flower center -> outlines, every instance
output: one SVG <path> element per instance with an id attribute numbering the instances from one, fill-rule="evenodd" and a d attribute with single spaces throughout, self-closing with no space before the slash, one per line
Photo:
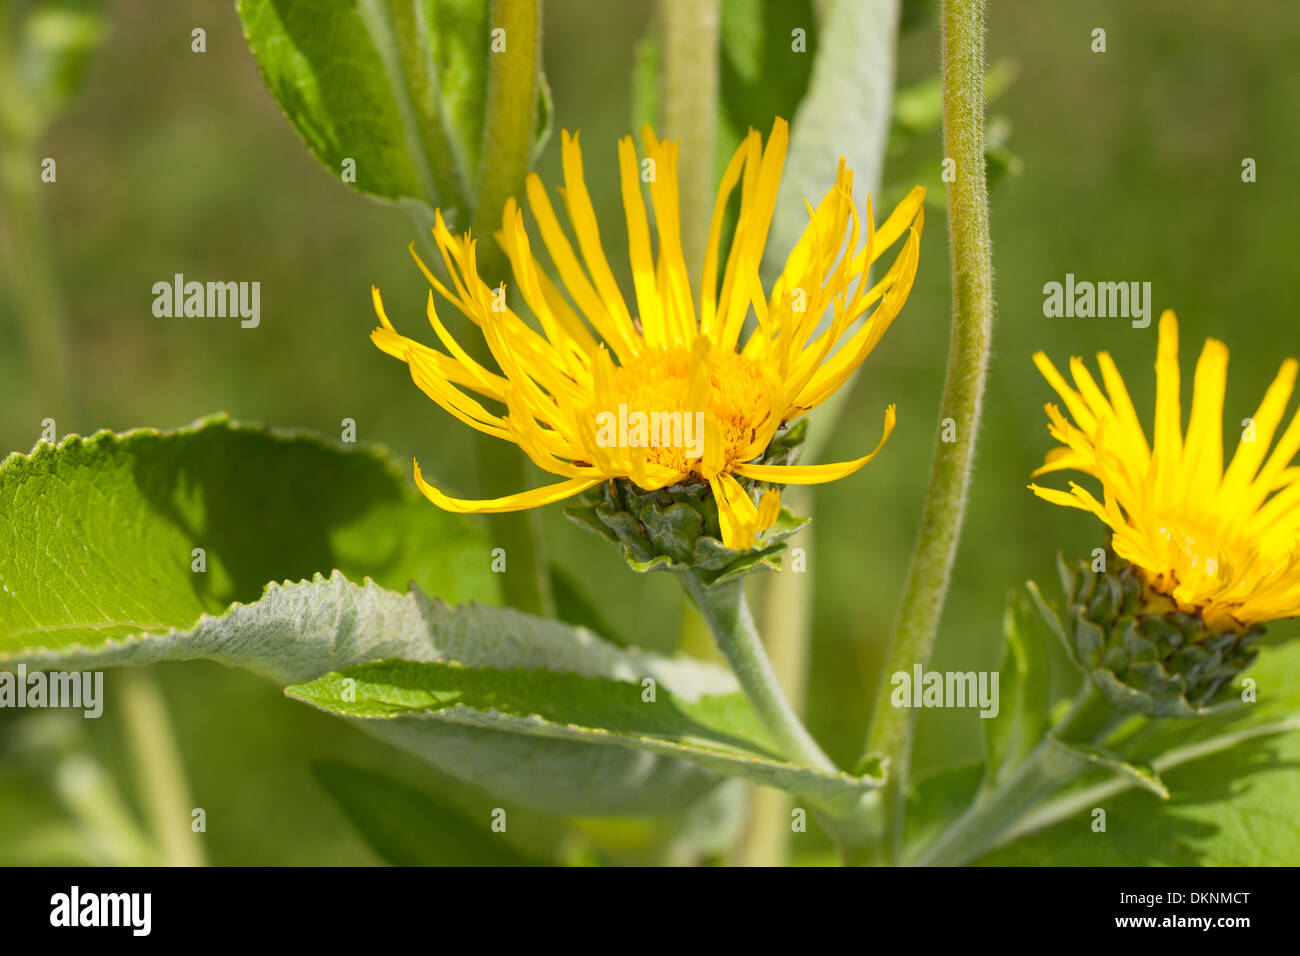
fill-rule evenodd
<path id="1" fill-rule="evenodd" d="M 774 391 L 766 379 L 761 364 L 731 350 L 714 350 L 708 355 L 706 368 L 698 368 L 690 346 L 650 348 L 614 371 L 613 390 L 616 408 L 608 410 L 628 422 L 627 443 L 644 446 L 648 461 L 679 471 L 700 473 L 710 421 L 716 423 L 721 437 L 721 467 L 755 457 L 763 449 L 752 450 L 756 436 L 773 413 Z M 693 372 L 697 391 L 692 401 Z M 645 431 L 637 434 L 638 422 Z"/>

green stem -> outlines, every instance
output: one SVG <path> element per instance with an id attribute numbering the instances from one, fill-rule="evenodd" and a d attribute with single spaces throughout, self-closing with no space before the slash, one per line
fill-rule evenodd
<path id="1" fill-rule="evenodd" d="M 681 577 L 684 586 L 708 623 L 722 652 L 730 664 L 743 690 L 762 722 L 787 758 L 820 770 L 834 773 L 837 769 L 805 728 L 786 697 L 767 656 L 745 599 L 742 579 L 738 578 L 715 586 L 706 586 L 695 572 L 682 572 Z"/>
<path id="2" fill-rule="evenodd" d="M 788 555 L 780 574 L 767 577 L 762 583 L 760 617 L 773 669 L 797 712 L 803 712 L 811 641 L 811 580 L 809 574 L 794 572 Z M 787 863 L 791 831 L 788 825 L 791 803 L 789 795 L 773 789 L 754 787 L 742 863 L 756 866 L 779 866 Z M 799 515 L 813 517 L 814 496 L 807 486 L 788 486 L 783 493 L 783 504 Z M 811 523 L 790 541 L 808 553 L 812 551 L 814 529 Z"/>
<path id="3" fill-rule="evenodd" d="M 659 38 L 659 136 L 683 141 L 677 166 L 682 243 L 693 289 L 699 290 L 714 197 L 720 14 L 720 0 L 659 0 L 657 11 Z M 745 835 L 735 849 L 737 865 L 762 866 L 782 865 L 787 858 L 791 796 L 776 789 L 751 786 Z M 769 650 L 793 650 L 795 654 L 774 654 L 771 665 L 778 684 L 791 694 L 802 686 L 802 655 L 805 643 L 797 637 L 790 648 L 787 631 L 767 629 L 768 634 L 783 634 L 783 640 L 767 646 Z M 679 645 L 685 652 L 700 656 L 701 640 L 712 650 L 706 623 L 690 601 L 684 603 Z M 796 608 L 794 624 L 803 623 Z"/>
<path id="4" fill-rule="evenodd" d="M 125 667 L 120 674 L 122 688 L 121 707 L 127 744 L 136 772 L 142 800 L 162 865 L 171 866 L 204 866 L 205 860 L 201 840 L 191 829 L 193 807 L 175 738 L 172 733 L 164 699 L 157 682 L 150 673 Z"/>
<path id="5" fill-rule="evenodd" d="M 890 773 L 883 795 L 890 833 L 883 835 L 882 860 L 898 860 L 916 714 L 912 708 L 893 708 L 888 691 L 890 674 L 929 662 L 956 552 L 970 477 L 991 340 L 993 315 L 991 254 L 984 153 L 984 0 L 945 0 L 942 9 L 942 62 L 945 157 L 954 161 L 956 178 L 948 187 L 948 217 L 954 300 L 949 357 L 940 411 L 941 419 L 953 419 L 955 436 L 940 427 L 918 536 L 902 598 L 897 628 L 887 652 L 868 742 L 868 751 L 889 758 Z"/>
<path id="6" fill-rule="evenodd" d="M 937 839 L 916 861 L 919 866 L 957 866 L 969 863 L 1000 842 L 1002 835 L 1019 823 L 1026 813 L 1054 792 L 1077 777 L 1090 763 L 1057 744 L 1057 740 L 1080 739 L 1097 742 L 1113 730 L 1115 718 L 1127 716 L 1115 711 L 1095 689 L 1090 680 L 1085 679 L 1084 686 L 1070 711 L 1009 776 L 986 795 L 980 798 Z"/>
<path id="7" fill-rule="evenodd" d="M 538 0 L 491 0 L 491 27 L 505 30 L 505 51 L 490 54 L 483 138 L 478 173 L 472 233 L 485 240 L 479 247 L 479 259 L 482 264 L 490 253 L 497 262 L 504 263 L 504 256 L 490 237 L 500 228 L 502 211 L 507 200 L 520 195 L 531 162 L 540 91 L 539 70 L 541 35 L 541 12 Z M 497 276 L 485 277 L 491 285 Z"/>
<path id="8" fill-rule="evenodd" d="M 661 35 L 660 76 L 661 136 L 682 140 L 678 169 L 679 203 L 684 256 L 691 273 L 692 284 L 698 289 L 713 206 L 715 134 L 718 111 L 718 60 L 720 0 L 659 0 L 658 12 Z"/>
<path id="9" fill-rule="evenodd" d="M 828 773 L 835 773 L 839 770 L 816 742 L 801 721 L 786 696 L 768 658 L 744 596 L 743 578 L 713 586 L 706 586 L 693 570 L 680 573 L 684 587 L 709 625 L 719 647 L 731 666 L 745 695 L 786 759 Z M 857 863 L 873 832 L 873 805 L 868 797 L 830 802 L 809 799 L 808 803 L 840 851 L 845 863 Z"/>
<path id="10" fill-rule="evenodd" d="M 491 26 L 505 30 L 506 51 L 490 54 L 485 124 L 471 232 L 479 239 L 476 258 L 480 274 L 491 287 L 507 281 L 510 265 L 492 236 L 499 228 L 506 199 L 521 195 L 531 160 L 539 99 L 539 63 L 541 35 L 541 14 L 538 0 L 492 0 Z M 554 608 L 541 529 L 541 516 L 536 510 L 492 516 L 490 526 L 494 546 L 505 550 L 507 573 L 502 577 L 506 603 L 531 613 L 553 615 Z M 521 491 L 537 483 L 523 453 L 516 447 L 497 438 L 476 432 L 474 438 L 478 478 L 483 497 L 499 497 Z M 475 336 L 467 337 L 476 344 L 471 351 L 479 360 L 487 360 L 486 345 Z"/>

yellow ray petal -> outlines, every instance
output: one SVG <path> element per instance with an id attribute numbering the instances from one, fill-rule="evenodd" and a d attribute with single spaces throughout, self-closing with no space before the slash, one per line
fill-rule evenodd
<path id="1" fill-rule="evenodd" d="M 1228 350 L 1224 343 L 1208 338 L 1205 343 L 1195 371 L 1192 411 L 1189 418 L 1184 456 L 1184 466 L 1181 471 L 1184 495 L 1191 493 L 1210 493 L 1219 486 L 1222 476 L 1222 420 L 1228 361 Z"/>
<path id="2" fill-rule="evenodd" d="M 565 179 L 564 200 L 587 268 L 609 315 L 624 334 L 632 327 L 631 316 L 605 255 L 593 206 L 585 184 L 582 156 L 577 134 L 570 136 L 565 130 L 562 134 L 562 163 Z"/>
<path id="3" fill-rule="evenodd" d="M 717 309 L 716 289 L 720 239 L 728 201 L 739 179 L 748 155 L 747 143 L 743 140 L 736 150 L 722 176 L 716 198 L 707 243 L 702 277 L 700 333 L 710 337 L 714 331 L 714 321 Z M 757 136 L 757 132 L 751 131 L 751 136 Z"/>
<path id="4" fill-rule="evenodd" d="M 513 512 L 542 506 L 566 499 L 589 489 L 600 483 L 603 478 L 572 478 L 559 483 L 496 499 L 476 500 L 457 499 L 446 496 L 423 478 L 417 461 L 414 470 L 414 479 L 420 490 L 435 504 L 444 510 L 459 514 L 479 514 Z"/>
<path id="5" fill-rule="evenodd" d="M 1046 380 L 1062 399 L 1078 426 L 1087 433 L 1095 430 L 1097 418 L 1076 390 L 1071 387 L 1044 352 L 1040 351 L 1033 355 L 1032 360 Z"/>
<path id="6" fill-rule="evenodd" d="M 1293 359 L 1288 359 L 1282 363 L 1277 375 L 1267 390 L 1264 398 L 1252 418 L 1254 428 L 1249 441 L 1243 435 L 1225 475 L 1223 485 L 1225 495 L 1234 496 L 1253 480 L 1271 445 L 1277 428 L 1281 422 L 1295 385 L 1300 363 Z"/>
<path id="7" fill-rule="evenodd" d="M 1173 312 L 1167 309 L 1162 315 L 1159 326 L 1156 367 L 1157 386 L 1152 483 L 1158 493 L 1176 494 L 1172 476 L 1176 475 L 1182 452 L 1180 390 L 1180 372 L 1178 360 L 1178 326 Z"/>
<path id="8" fill-rule="evenodd" d="M 619 316 L 612 315 L 588 278 L 560 224 L 539 177 L 534 173 L 528 176 L 525 183 L 530 208 L 550 257 L 565 287 L 590 324 L 621 360 L 638 355 L 642 341 L 629 320 L 625 324 Z"/>
<path id="9" fill-rule="evenodd" d="M 855 472 L 873 459 L 882 449 L 896 423 L 896 407 L 890 404 L 885 411 L 883 434 L 876 448 L 866 456 L 849 462 L 806 466 L 794 465 L 771 465 L 743 464 L 736 467 L 735 472 L 744 477 L 776 484 L 793 484 L 804 485 L 819 484 L 839 479 Z"/>
<path id="10" fill-rule="evenodd" d="M 642 335 L 649 346 L 663 346 L 667 340 L 663 308 L 657 287 L 648 221 L 641 189 L 639 169 L 632 137 L 621 138 L 618 144 L 621 192 L 628 232 L 629 256 L 641 323 Z"/>

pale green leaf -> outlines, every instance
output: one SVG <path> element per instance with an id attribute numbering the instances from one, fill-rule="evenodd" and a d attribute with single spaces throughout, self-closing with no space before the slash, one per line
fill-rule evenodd
<path id="1" fill-rule="evenodd" d="M 330 579 L 268 586 L 261 601 L 236 605 L 221 615 L 204 615 L 193 628 L 8 655 L 5 664 L 72 669 L 203 659 L 247 669 L 281 684 L 314 680 L 325 674 L 379 658 L 398 657 L 408 661 L 457 661 L 470 667 L 550 671 L 625 683 L 654 678 L 658 691 L 689 702 L 705 695 L 736 695 L 732 675 L 718 666 L 617 648 L 585 630 L 505 608 L 470 606 L 453 608 L 425 597 L 418 589 L 403 595 L 368 582 L 357 586 L 336 572 Z M 451 776 L 521 805 L 547 813 L 601 815 L 659 812 L 684 808 L 715 789 L 724 779 L 703 764 L 664 758 L 682 755 L 604 746 L 588 738 L 565 739 L 513 732 L 512 728 L 411 720 L 361 722 L 362 728 L 412 753 Z M 743 761 L 735 757 L 711 762 L 728 769 Z M 799 776 L 800 769 L 773 768 Z M 625 684 L 640 695 L 640 683 Z"/>
<path id="2" fill-rule="evenodd" d="M 286 694 L 343 716 L 406 725 L 409 733 L 434 722 L 552 740 L 631 749 L 680 759 L 711 770 L 822 799 L 851 798 L 879 784 L 876 778 L 827 773 L 785 762 L 778 755 L 742 694 L 677 696 L 668 687 L 657 687 L 652 701 L 643 692 L 643 680 L 615 680 L 554 671 L 467 667 L 452 663 L 416 663 L 408 661 L 379 661 L 336 672 L 311 683 L 287 688 Z"/>

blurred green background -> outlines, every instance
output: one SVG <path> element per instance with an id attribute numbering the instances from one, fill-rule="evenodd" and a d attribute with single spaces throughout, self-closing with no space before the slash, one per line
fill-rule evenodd
<path id="1" fill-rule="evenodd" d="M 1234 423 L 1251 414 L 1283 356 L 1300 354 L 1294 255 L 1300 73 L 1287 68 L 1300 44 L 1300 10 L 1281 0 L 1244 6 L 1211 0 L 990 5 L 988 57 L 1016 75 L 989 113 L 1010 122 L 1009 148 L 1023 164 L 991 196 L 997 309 L 995 348 L 970 509 L 933 668 L 994 669 L 1005 590 L 1031 576 L 1054 590 L 1054 553 L 1082 554 L 1101 542 L 1092 519 L 1033 499 L 1024 483 L 1050 445 L 1041 405 L 1052 397 L 1029 361 L 1040 347 L 1056 359 L 1112 351 L 1147 422 L 1152 404 L 1155 325 L 1139 331 L 1120 319 L 1044 319 L 1042 284 L 1063 278 L 1151 281 L 1154 310 L 1178 310 L 1187 371 L 1205 335 L 1223 338 L 1233 352 L 1225 421 Z M 403 367 L 371 347 L 370 284 L 379 285 L 398 328 L 421 335 L 426 285 L 406 252 L 414 230 L 404 213 L 347 191 L 308 154 L 263 87 L 231 4 L 121 0 L 107 5 L 107 38 L 90 60 L 83 90 L 44 138 L 38 154 L 58 158 L 58 180 L 38 192 L 67 324 L 74 406 L 58 420 L 58 432 L 181 426 L 208 412 L 338 436 L 341 418 L 355 418 L 360 440 L 383 443 L 472 498 L 469 433 L 416 390 Z M 816 612 L 807 709 L 810 727 L 839 761 L 857 757 L 921 508 L 947 351 L 949 268 L 942 206 L 929 208 L 918 282 L 901 317 L 868 361 L 823 460 L 854 458 L 876 442 L 883 405 L 897 402 L 900 424 L 882 456 L 860 474 L 820 489 L 811 571 Z M 386 769 L 465 803 L 473 798 L 340 723 L 282 698 L 276 688 L 241 673 L 199 664 L 159 668 L 197 804 L 209 810 L 208 854 L 215 863 L 355 863 L 374 859 L 313 784 L 312 760 L 343 759 Z M 555 133 L 539 165 L 544 182 L 559 181 L 558 129 L 582 129 L 589 183 L 607 232 L 621 228 L 614 139 L 631 130 L 633 50 L 653 15 L 650 0 L 549 0 L 545 5 L 545 68 L 555 99 Z M 79 860 L 88 852 L 40 829 L 60 815 L 46 768 L 53 754 L 89 750 L 111 769 L 122 764 L 114 724 L 6 716 L 0 724 L 0 862 Z M 675 645 L 681 600 L 668 576 L 635 576 L 556 506 L 544 515 L 550 552 L 634 643 L 667 650 Z M 180 272 L 188 278 L 261 281 L 261 327 L 243 331 L 234 320 L 154 318 L 151 285 Z M 14 301 L 0 289 L 0 450 L 29 450 L 50 411 L 35 399 Z M 921 719 L 916 759 L 919 771 L 975 754 L 980 728 L 967 712 L 926 712 Z M 924 2 L 898 45 L 900 87 L 935 75 L 937 35 Z M 938 129 L 890 154 L 885 197 L 918 178 L 934 179 L 941 155 Z M 190 52 L 190 30 L 207 29 L 207 53 Z M 1257 160 L 1258 182 L 1242 183 L 1242 158 Z M 1091 30 L 1107 30 L 1107 52 L 1091 52 Z"/>

